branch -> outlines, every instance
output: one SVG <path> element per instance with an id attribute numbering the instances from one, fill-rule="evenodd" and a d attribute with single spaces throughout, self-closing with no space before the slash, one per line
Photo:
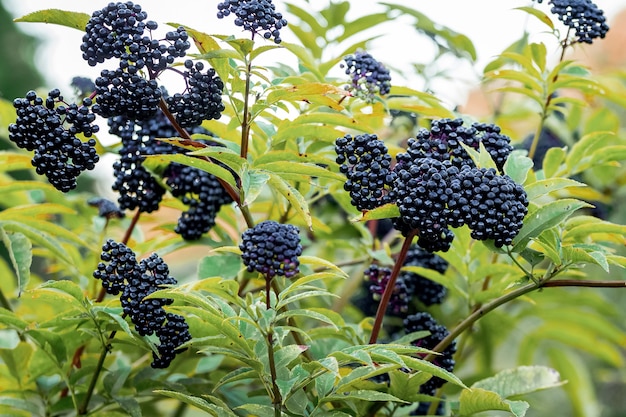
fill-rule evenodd
<path id="1" fill-rule="evenodd" d="M 544 283 L 541 287 L 587 287 L 610 288 L 626 288 L 626 281 L 604 281 L 582 280 L 568 280 L 564 279 L 562 280 L 555 280 Z"/>

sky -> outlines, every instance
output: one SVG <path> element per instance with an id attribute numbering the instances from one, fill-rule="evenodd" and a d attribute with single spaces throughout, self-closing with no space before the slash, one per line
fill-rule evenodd
<path id="1" fill-rule="evenodd" d="M 486 63 L 514 41 L 520 37 L 525 27 L 540 41 L 545 42 L 556 60 L 558 47 L 554 37 L 544 33 L 547 27 L 515 8 L 530 5 L 532 0 L 388 0 L 388 2 L 413 7 L 433 20 L 469 37 L 477 48 L 478 60 L 474 66 L 460 64 L 456 61 L 448 62 L 451 78 L 430 84 L 431 91 L 451 107 L 463 104 L 469 90 L 477 85 L 478 75 Z M 82 33 L 70 28 L 39 23 L 20 23 L 21 29 L 42 38 L 42 42 L 38 56 L 38 63 L 50 85 L 65 90 L 75 75 L 93 78 L 99 75 L 101 67 L 89 67 L 81 57 L 80 46 Z M 413 63 L 426 63 L 431 59 L 433 52 L 432 43 L 415 32 L 410 25 L 411 19 L 401 17 L 380 27 L 381 37 L 372 43 L 368 51 L 378 60 L 399 71 L 394 75 L 404 77 L 403 84 L 419 90 L 424 87 L 423 80 L 411 76 Z M 164 28 L 167 22 L 181 23 L 207 33 L 240 35 L 231 18 L 216 19 L 217 0 L 204 1 L 192 0 L 151 0 L 138 3 L 143 5 L 149 19 L 160 23 L 159 31 Z M 35 11 L 53 7 L 64 10 L 84 12 L 90 14 L 95 10 L 104 7 L 109 1 L 61 0 L 3 0 L 6 7 L 17 17 Z M 356 17 L 382 10 L 377 0 L 352 0 L 349 16 Z M 608 18 L 626 6 L 626 0 L 595 0 L 596 4 L 603 10 Z M 311 0 L 309 5 L 302 0 L 290 1 L 306 8 L 313 4 L 326 4 L 327 0 Z M 286 42 L 295 41 L 287 30 L 282 30 L 281 35 Z M 549 7 L 546 0 L 539 7 L 548 13 Z M 282 0 L 274 0 L 276 7 L 280 11 Z M 285 54 L 284 60 L 294 59 Z M 274 56 L 269 59 L 284 59 Z"/>

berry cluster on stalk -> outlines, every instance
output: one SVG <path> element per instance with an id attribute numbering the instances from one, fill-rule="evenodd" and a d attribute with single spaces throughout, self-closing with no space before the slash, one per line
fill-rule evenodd
<path id="1" fill-rule="evenodd" d="M 430 335 L 412 342 L 413 345 L 431 350 L 436 347 L 439 342 L 449 335 L 449 332 L 445 326 L 438 324 L 436 320 L 427 312 L 420 312 L 404 318 L 404 327 L 407 334 L 420 331 L 429 331 Z M 436 356 L 432 363 L 450 372 L 453 371 L 455 363 L 453 356 L 456 352 L 456 342 L 452 342 L 440 354 Z M 420 394 L 435 395 L 436 390 L 444 385 L 445 381 L 438 377 L 434 376 L 419 387 Z"/>
<path id="2" fill-rule="evenodd" d="M 372 102 L 377 94 L 383 96 L 389 93 L 391 88 L 391 78 L 389 70 L 381 63 L 371 56 L 368 52 L 358 50 L 355 54 L 344 56 L 344 63 L 340 64 L 340 68 L 345 68 L 344 73 L 350 76 L 350 84 L 345 87 L 351 94 L 368 102 Z"/>
<path id="3" fill-rule="evenodd" d="M 130 318 L 138 334 L 142 336 L 157 335 L 161 344 L 157 345 L 158 354 L 153 352 L 153 361 L 150 365 L 154 368 L 167 368 L 177 354 L 185 350 L 181 345 L 191 339 L 188 329 L 188 325 L 182 316 L 166 312 L 164 306 L 172 304 L 173 300 L 162 298 L 145 299 L 157 290 L 177 283 L 176 279 L 169 275 L 169 268 L 163 259 L 156 254 L 152 254 L 147 258 L 138 262 L 135 253 L 124 244 L 110 239 L 102 246 L 101 260 L 93 274 L 94 278 L 101 280 L 104 290 L 110 295 L 119 295 L 124 314 Z"/>
<path id="4" fill-rule="evenodd" d="M 166 190 L 158 179 L 142 165 L 147 155 L 184 153 L 186 149 L 158 140 L 158 138 L 179 137 L 178 133 L 162 113 L 158 113 L 153 117 L 143 121 L 134 122 L 126 118 L 118 117 L 109 119 L 110 132 L 121 138 L 123 147 L 119 150 L 120 159 L 114 163 L 115 182 L 112 188 L 120 193 L 118 201 L 121 207 L 127 209 L 139 208 L 143 213 L 157 210 Z M 231 203 L 232 199 L 215 176 L 200 169 L 171 162 L 162 173 L 162 178 L 174 197 L 178 198 L 189 208 L 180 215 L 175 232 L 187 240 L 197 240 L 214 226 L 216 216 L 222 205 Z M 210 132 L 199 125 L 189 129 L 190 134 L 203 134 L 211 136 Z M 197 140 L 205 145 L 218 146 L 218 144 L 210 141 Z"/>
<path id="5" fill-rule="evenodd" d="M 271 0 L 226 0 L 218 4 L 217 18 L 222 19 L 233 13 L 236 17 L 234 23 L 245 30 L 250 31 L 253 37 L 260 32 L 265 39 L 273 39 L 276 44 L 280 44 L 282 40 L 280 37 L 280 30 L 288 24 L 287 20 L 283 17 L 281 13 L 275 11 L 275 6 Z"/>
<path id="6" fill-rule="evenodd" d="M 19 147 L 34 152 L 32 163 L 38 175 L 45 175 L 50 183 L 60 191 L 67 192 L 77 187 L 76 179 L 83 171 L 94 169 L 99 157 L 96 151 L 96 141 L 91 136 L 99 130 L 98 126 L 94 124 L 95 118 L 92 109 L 92 100 L 88 97 L 83 99 L 81 105 L 66 103 L 58 89 L 52 89 L 45 100 L 37 95 L 35 91 L 29 91 L 24 98 L 16 98 L 13 103 L 16 113 L 16 122 L 9 125 L 9 139 Z M 84 142 L 76 136 L 80 134 L 90 139 Z"/>
<path id="7" fill-rule="evenodd" d="M 440 119 L 433 121 L 430 130 L 422 128 L 415 137 L 408 140 L 406 152 L 397 154 L 394 166 L 383 142 L 374 135 L 358 135 L 354 140 L 349 134 L 335 141 L 336 160 L 346 177 L 344 189 L 350 193 L 352 203 L 359 211 L 372 210 L 386 203 L 396 203 L 400 216 L 393 218 L 393 226 L 405 236 L 415 234 L 418 238 L 418 245 L 429 252 L 448 251 L 455 236 L 450 229 L 466 225 L 472 230 L 472 237 L 478 240 L 493 240 L 497 247 L 510 245 L 522 226 L 522 222 L 527 212 L 528 200 L 524 189 L 503 173 L 505 164 L 513 149 L 509 137 L 503 134 L 498 126 L 477 122 L 465 127 L 462 119 Z M 487 152 L 498 169 L 478 168 L 468 150 Z"/>
<path id="8" fill-rule="evenodd" d="M 373 209 L 394 200 L 391 191 L 391 185 L 395 179 L 395 175 L 391 168 L 392 161 L 385 144 L 374 134 L 363 134 L 354 136 L 347 135 L 335 141 L 336 161 L 340 166 L 340 171 L 346 175 L 347 179 L 344 185 L 344 189 L 349 192 L 352 204 L 360 211 Z"/>
<path id="9" fill-rule="evenodd" d="M 426 307 L 441 303 L 447 294 L 447 289 L 442 285 L 414 272 L 402 270 L 397 277 L 386 312 L 388 316 L 405 317 L 417 310 L 414 301 L 418 300 Z M 403 266 L 416 266 L 435 271 L 443 275 L 448 267 L 448 262 L 439 256 L 422 248 L 416 244 L 412 244 L 408 251 Z M 372 264 L 364 272 L 365 284 L 370 295 L 368 302 L 380 300 L 388 284 L 391 273 L 390 268 Z M 365 312 L 369 314 L 376 311 L 371 309 Z"/>
<path id="10" fill-rule="evenodd" d="M 591 44 L 595 38 L 604 38 L 609 29 L 603 10 L 599 9 L 597 5 L 590 0 L 551 0 L 547 3 L 552 5 L 551 12 L 556 15 L 562 23 L 575 31 L 578 42 Z"/>
<path id="11" fill-rule="evenodd" d="M 299 257 L 302 253 L 302 247 L 300 241 L 299 230 L 296 226 L 288 224 L 282 224 L 272 220 L 266 220 L 245 231 L 242 235 L 242 240 L 239 246 L 243 262 L 249 272 L 257 271 L 265 276 L 269 280 L 278 275 L 290 278 L 299 273 Z"/>

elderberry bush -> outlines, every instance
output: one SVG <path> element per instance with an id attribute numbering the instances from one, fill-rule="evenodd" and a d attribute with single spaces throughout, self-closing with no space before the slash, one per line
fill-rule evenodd
<path id="1" fill-rule="evenodd" d="M 299 257 L 302 253 L 302 247 L 300 241 L 299 230 L 296 226 L 288 224 L 282 224 L 272 220 L 266 220 L 245 231 L 242 235 L 242 240 L 239 246 L 243 262 L 249 272 L 257 271 L 270 280 L 277 275 L 289 278 L 299 273 Z"/>
<path id="2" fill-rule="evenodd" d="M 436 320 L 427 312 L 420 312 L 404 318 L 404 326 L 406 334 L 419 331 L 429 331 L 430 335 L 412 342 L 413 345 L 431 350 L 449 334 L 445 326 L 438 324 Z M 450 372 L 453 371 L 455 363 L 453 356 L 456 352 L 456 342 L 454 341 L 449 345 L 438 355 L 433 359 L 432 363 Z M 437 389 L 444 385 L 445 381 L 438 377 L 434 376 L 419 387 L 420 394 L 434 395 Z"/>
<path id="3" fill-rule="evenodd" d="M 368 102 L 372 102 L 377 94 L 383 96 L 389 93 L 391 88 L 391 78 L 389 70 L 381 63 L 375 59 L 368 53 L 364 51 L 357 51 L 355 54 L 344 56 L 344 63 L 340 64 L 340 68 L 345 68 L 344 73 L 350 76 L 350 84 L 345 87 L 351 94 Z"/>
<path id="4" fill-rule="evenodd" d="M 557 16 L 561 22 L 567 26 L 575 32 L 578 42 L 591 44 L 595 38 L 604 38 L 609 29 L 603 10 L 599 9 L 597 5 L 590 0 L 551 0 L 547 3 L 552 5 L 551 12 Z"/>
<path id="5" fill-rule="evenodd" d="M 220 20 L 232 14 L 236 16 L 234 23 L 245 30 L 250 31 L 253 37 L 256 33 L 261 34 L 266 39 L 273 39 L 276 44 L 280 44 L 282 40 L 280 37 L 280 30 L 288 24 L 287 20 L 283 17 L 281 13 L 275 11 L 275 6 L 271 0 L 227 0 L 217 4 L 218 11 L 217 16 Z"/>
<path id="6" fill-rule="evenodd" d="M 344 184 L 344 189 L 349 192 L 351 199 L 351 204 L 361 211 L 372 209 L 393 201 L 393 194 L 390 187 L 395 179 L 395 174 L 391 168 L 391 157 L 385 144 L 375 134 L 364 134 L 353 137 L 349 134 L 337 139 L 335 143 L 336 161 L 340 166 L 340 171 L 347 176 L 347 180 Z"/>
<path id="7" fill-rule="evenodd" d="M 99 157 L 95 149 L 96 141 L 92 137 L 83 143 L 76 135 L 81 134 L 88 138 L 98 131 L 99 127 L 94 123 L 95 117 L 92 111 L 92 99 L 84 98 L 81 105 L 65 103 L 59 89 L 52 89 L 45 100 L 33 91 L 29 91 L 24 98 L 15 99 L 13 103 L 16 113 L 16 122 L 9 125 L 9 139 L 19 147 L 34 152 L 32 162 L 37 174 L 46 176 L 49 182 L 57 189 L 63 192 L 67 192 L 77 187 L 76 179 L 83 171 L 94 169 Z"/>

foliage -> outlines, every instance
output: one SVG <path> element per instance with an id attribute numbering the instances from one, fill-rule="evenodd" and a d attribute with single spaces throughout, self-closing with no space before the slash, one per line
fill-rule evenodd
<path id="1" fill-rule="evenodd" d="M 483 84 L 499 101 L 487 121 L 447 108 L 432 94 L 391 81 L 391 90 L 371 89 L 365 99 L 345 88 L 352 78 L 332 75 L 346 57 L 368 48 L 370 31 L 401 14 L 414 19 L 414 29 L 438 47 L 433 66 L 443 55 L 473 62 L 477 55 L 470 39 L 435 22 L 414 8 L 382 2 L 383 12 L 348 19 L 349 2 L 341 0 L 318 10 L 289 3 L 275 4 L 290 24 L 274 26 L 293 35 L 294 42 L 249 38 L 213 34 L 176 22 L 168 25 L 188 34 L 198 51 L 190 56 L 213 69 L 223 83 L 223 112 L 194 132 L 180 128 L 165 104 L 159 108 L 172 124 L 155 151 L 147 145 L 135 155 L 165 193 L 159 210 L 149 213 L 136 209 L 123 216 L 115 205 L 102 207 L 102 190 L 60 192 L 33 171 L 30 151 L 14 149 L 0 153 L 0 240 L 10 256 L 0 261 L 3 280 L 0 284 L 0 414 L 18 416 L 140 416 L 144 415 L 279 416 L 399 416 L 425 409 L 429 414 L 467 416 L 489 411 L 522 417 L 536 410 L 575 416 L 600 416 L 599 383 L 609 380 L 623 387 L 624 310 L 619 307 L 617 291 L 591 287 L 624 287 L 626 225 L 618 203 L 623 190 L 626 142 L 620 120 L 626 110 L 622 73 L 597 75 L 579 61 L 566 59 L 566 51 L 583 46 L 559 32 L 559 22 L 539 5 L 518 8 L 543 22 L 563 46 L 559 62 L 550 62 L 548 48 L 526 34 L 484 67 Z M 511 181 L 522 185 L 528 199 L 528 213 L 510 245 L 495 245 L 493 240 L 475 240 L 468 226 L 455 227 L 450 249 L 436 252 L 449 267 L 438 269 L 404 261 L 417 233 L 387 227 L 402 216 L 396 201 L 358 212 L 344 186 L 347 177 L 337 161 L 335 141 L 345 135 L 379 137 L 393 158 L 407 151 L 407 138 L 438 119 L 464 119 L 498 125 L 516 148 L 501 169 Z M 166 369 L 153 369 L 149 362 L 163 353 L 159 330 L 139 333 L 125 310 L 129 301 L 103 289 L 93 270 L 114 274 L 149 273 L 162 255 L 178 279 L 152 285 L 144 300 L 185 321 L 192 338 L 176 348 L 174 361 Z M 174 196 L 168 170 L 175 164 L 192 167 L 215 177 L 231 199 L 216 208 L 215 225 L 198 240 L 184 240 L 176 231 L 172 215 L 196 204 Z M 395 286 L 408 283 L 406 273 L 416 273 L 448 294 L 441 305 L 411 302 L 409 309 L 428 312 L 447 328 L 435 345 L 423 345 L 435 335 L 422 331 L 403 333 L 402 317 L 386 312 Z M 290 271 L 266 276 L 242 263 L 242 234 L 269 219 L 300 232 L 298 253 L 277 260 L 273 269 Z M 16 21 L 60 24 L 82 31 L 90 16 L 57 9 L 32 12 Z M 364 271 L 372 264 L 389 269 L 379 308 L 364 282 Z M 139 261 L 98 266 L 116 255 L 101 255 L 108 239 L 126 244 Z M 485 145 L 464 148 L 475 167 L 499 169 Z M 2 100 L 0 134 L 4 141 L 16 117 L 11 102 Z M 94 135 L 99 156 L 118 156 L 122 142 L 107 146 Z M 287 53 L 297 64 L 259 65 L 262 58 Z M 455 349 L 452 372 L 437 358 L 452 345 Z M 548 389 L 567 398 L 559 402 L 528 394 Z M 423 386 L 440 380 L 437 391 L 424 392 Z M 25 180 L 14 180 L 15 173 L 28 174 Z"/>

